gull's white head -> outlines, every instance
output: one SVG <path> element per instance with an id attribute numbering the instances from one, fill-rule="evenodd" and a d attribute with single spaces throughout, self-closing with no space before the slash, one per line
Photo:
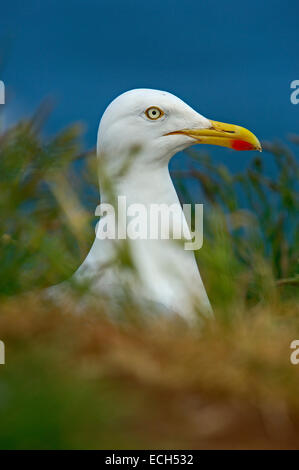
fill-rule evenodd
<path id="1" fill-rule="evenodd" d="M 232 148 L 236 150 L 261 150 L 260 142 L 250 131 L 236 125 L 220 123 L 206 118 L 194 110 L 180 99 L 168 92 L 148 89 L 135 89 L 118 96 L 107 108 L 100 122 L 98 137 L 98 153 L 113 158 L 126 158 L 137 148 L 142 150 L 140 157 L 143 163 L 151 163 L 157 161 L 168 161 L 174 154 L 192 145 L 199 143 L 213 144 Z"/>

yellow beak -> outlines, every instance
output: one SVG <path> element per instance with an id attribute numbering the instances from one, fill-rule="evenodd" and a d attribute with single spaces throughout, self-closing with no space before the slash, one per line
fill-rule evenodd
<path id="1" fill-rule="evenodd" d="M 222 146 L 231 148 L 235 150 L 254 150 L 263 151 L 260 142 L 254 134 L 248 130 L 242 127 L 236 125 L 223 123 L 210 120 L 211 126 L 210 128 L 200 129 L 184 129 L 172 132 L 166 135 L 179 134 L 183 134 L 195 139 L 196 143 L 209 144 Z"/>

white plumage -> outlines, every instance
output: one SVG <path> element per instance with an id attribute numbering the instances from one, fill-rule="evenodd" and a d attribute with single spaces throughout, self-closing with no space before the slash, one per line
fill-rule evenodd
<path id="1" fill-rule="evenodd" d="M 178 197 L 169 174 L 168 165 L 173 155 L 195 143 L 211 143 L 234 148 L 236 142 L 247 143 L 250 148 L 260 149 L 260 145 L 255 136 L 245 129 L 235 126 L 211 121 L 198 113 L 178 98 L 167 92 L 145 89 L 138 89 L 124 93 L 113 101 L 106 110 L 100 122 L 97 148 L 99 163 L 99 176 L 101 203 L 115 204 L 115 196 L 125 196 L 127 204 L 141 204 L 148 208 L 153 204 L 179 204 Z M 183 246 L 171 239 L 167 240 L 136 239 L 128 241 L 135 271 L 118 266 L 117 259 L 124 240 L 96 239 L 87 257 L 75 274 L 75 279 L 79 281 L 88 279 L 91 283 L 93 291 L 99 294 L 108 293 L 110 297 L 117 296 L 124 287 L 137 299 L 141 298 L 162 306 L 165 311 L 178 313 L 189 318 L 193 315 L 196 308 L 205 314 L 210 314 L 212 310 L 195 259 L 193 251 L 184 250 Z M 184 216 L 180 212 L 173 224 L 180 223 Z"/>

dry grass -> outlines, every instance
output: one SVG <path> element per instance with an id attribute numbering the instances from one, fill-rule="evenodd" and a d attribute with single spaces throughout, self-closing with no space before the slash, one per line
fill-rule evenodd
<path id="1" fill-rule="evenodd" d="M 178 320 L 161 319 L 150 322 L 115 324 L 95 310 L 78 317 L 68 313 L 46 305 L 34 295 L 19 300 L 5 302 L 1 307 L 0 334 L 7 346 L 7 364 L 1 371 L 1 386 L 14 396 L 13 405 L 31 403 L 31 409 L 18 411 L 13 421 L 22 433 L 12 426 L 7 415 L 11 407 L 0 407 L 1 423 L 10 423 L 7 430 L 1 426 L 0 439 L 1 447 L 72 448 L 292 448 L 298 447 L 299 431 L 299 367 L 290 364 L 290 342 L 299 336 L 298 321 L 298 304 L 290 302 L 270 307 L 259 305 L 245 315 L 238 316 L 229 326 L 217 321 L 208 322 L 201 331 L 187 326 Z M 42 413 L 43 425 L 35 428 L 31 426 L 41 418 L 36 413 Z M 30 421 L 24 422 L 28 413 Z M 16 385 L 20 390 L 11 390 Z"/>

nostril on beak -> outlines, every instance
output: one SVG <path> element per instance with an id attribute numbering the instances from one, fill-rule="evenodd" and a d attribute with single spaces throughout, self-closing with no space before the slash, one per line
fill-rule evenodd
<path id="1" fill-rule="evenodd" d="M 211 127 L 208 129 L 212 130 L 225 133 L 231 134 L 235 134 L 236 132 L 237 131 L 233 130 L 222 128 L 221 129 L 216 125 L 213 123 Z"/>

